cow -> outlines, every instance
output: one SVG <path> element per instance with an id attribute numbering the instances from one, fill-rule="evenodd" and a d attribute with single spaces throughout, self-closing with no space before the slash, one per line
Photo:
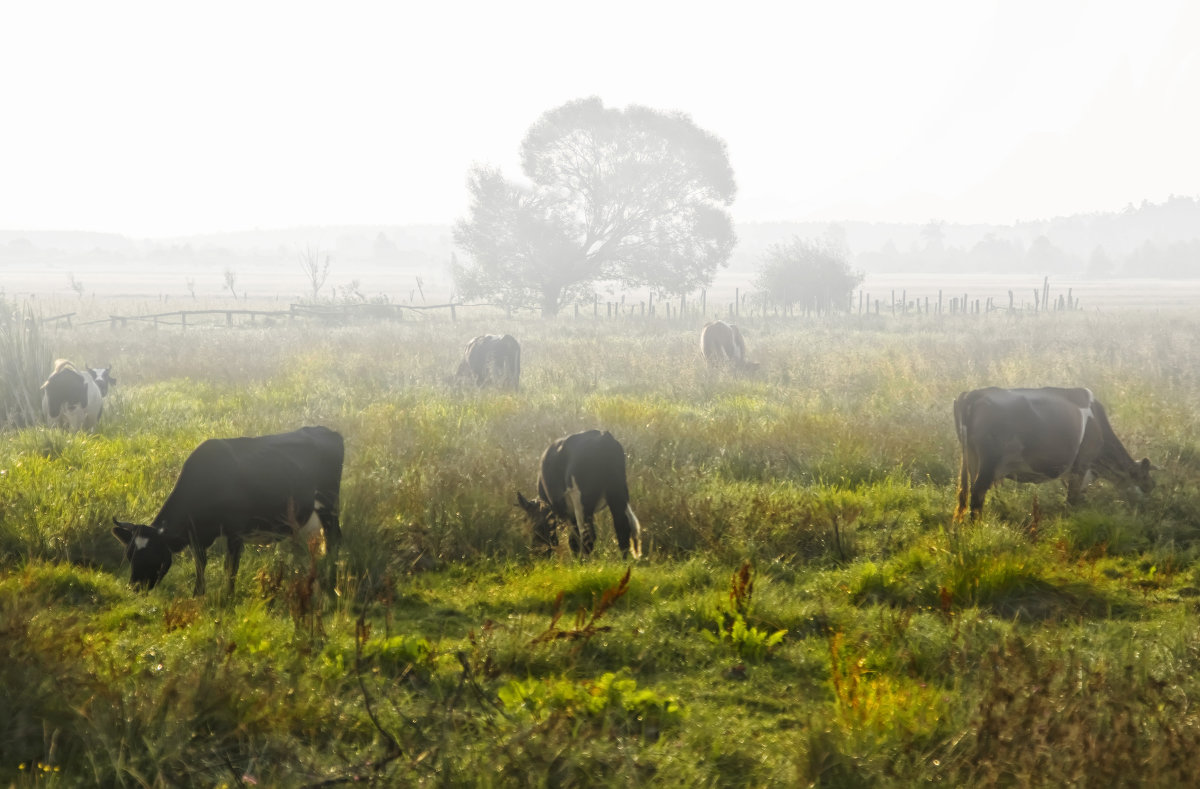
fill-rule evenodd
<path id="1" fill-rule="evenodd" d="M 220 535 L 226 539 L 228 592 L 232 594 L 244 543 L 264 544 L 289 538 L 304 546 L 321 528 L 327 553 L 335 558 L 341 535 L 338 510 L 344 454 L 343 436 L 327 428 L 318 426 L 275 435 L 204 440 L 186 459 L 172 491 L 150 525 L 136 525 L 114 519 L 113 535 L 123 544 L 131 569 L 131 584 L 149 591 L 162 579 L 171 566 L 173 554 L 191 546 L 196 572 L 194 595 L 204 595 L 207 550 Z"/>
<path id="2" fill-rule="evenodd" d="M 729 365 L 738 370 L 749 371 L 757 369 L 759 365 L 746 359 L 745 343 L 738 326 L 719 320 L 706 323 L 701 332 L 700 344 L 702 352 L 709 366 Z"/>
<path id="3" fill-rule="evenodd" d="M 103 395 L 96 378 L 89 369 L 82 373 L 67 359 L 57 359 L 51 373 L 41 387 L 43 414 L 48 424 L 74 430 L 93 430 L 98 423 L 102 410 Z M 106 390 L 111 380 L 105 383 Z M 109 368 L 104 368 L 105 374 Z"/>
<path id="4" fill-rule="evenodd" d="M 117 381 L 111 374 L 111 367 L 104 367 L 98 368 L 86 367 L 85 370 L 95 382 L 102 398 L 108 397 L 110 387 L 115 386 Z"/>
<path id="5" fill-rule="evenodd" d="M 1144 494 L 1153 488 L 1150 460 L 1134 461 L 1111 428 L 1104 408 L 1087 388 L 1004 389 L 991 387 L 962 393 L 954 402 L 954 415 L 962 456 L 955 518 L 960 520 L 969 509 L 971 519 L 979 518 L 987 492 L 999 479 L 1008 478 L 1021 482 L 1040 482 L 1065 477 L 1068 503 L 1075 504 L 1081 499 L 1083 489 L 1097 474 L 1119 484 L 1132 485 Z"/>
<path id="6" fill-rule="evenodd" d="M 519 387 L 521 349 L 518 342 L 513 336 L 488 334 L 475 337 L 467 345 L 456 376 L 461 379 L 471 379 L 479 388 L 491 384 L 516 391 Z"/>
<path id="7" fill-rule="evenodd" d="M 517 503 L 532 521 L 535 547 L 548 557 L 558 544 L 557 521 L 570 519 L 572 523 L 568 530 L 570 547 L 574 555 L 584 557 L 592 552 L 595 541 L 594 513 L 607 504 L 610 511 L 617 540 L 622 556 L 640 558 L 642 548 L 641 526 L 629 503 L 625 453 L 620 443 L 608 431 L 588 430 L 553 441 L 542 454 L 538 479 L 538 497 L 532 501 L 517 492 Z"/>

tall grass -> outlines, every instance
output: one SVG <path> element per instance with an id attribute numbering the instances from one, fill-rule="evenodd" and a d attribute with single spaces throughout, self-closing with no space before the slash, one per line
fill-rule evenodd
<path id="1" fill-rule="evenodd" d="M 38 354 L 111 362 L 119 382 L 93 435 L 11 425 L 0 439 L 0 711 L 0 780 L 16 785 L 312 785 L 375 781 L 390 785 L 953 785 L 1175 782 L 1196 745 L 1196 613 L 1200 382 L 1193 316 L 1075 313 L 1029 317 L 742 321 L 758 374 L 739 378 L 709 370 L 698 356 L 696 327 L 651 321 L 407 321 L 375 326 L 63 330 L 38 334 Z M 110 519 L 150 521 L 167 495 L 187 454 L 206 437 L 271 433 L 319 422 L 346 437 L 339 581 L 309 614 L 297 595 L 304 570 L 273 549 L 248 550 L 235 594 L 193 600 L 186 556 L 149 595 L 130 591 Z M 1090 385 L 1131 453 L 1155 461 L 1159 486 L 1143 501 L 1101 482 L 1072 510 L 1058 486 L 999 486 L 979 524 L 951 523 L 958 457 L 949 404 L 961 390 L 984 386 Z M 593 426 L 611 430 L 627 449 L 632 505 L 644 527 L 649 558 L 623 564 L 603 513 L 595 558 L 534 560 L 516 493 L 534 494 L 539 454 L 551 439 Z M 524 345 L 520 394 L 464 388 L 449 381 L 466 340 L 482 331 L 512 332 Z M 729 597 L 740 567 L 754 580 L 752 608 Z"/>

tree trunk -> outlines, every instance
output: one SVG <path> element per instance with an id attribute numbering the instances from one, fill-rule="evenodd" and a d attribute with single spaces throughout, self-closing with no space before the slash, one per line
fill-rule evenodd
<path id="1" fill-rule="evenodd" d="M 541 314 L 543 318 L 548 318 L 557 316 L 561 305 L 560 304 L 561 288 L 555 286 L 547 285 L 542 288 Z"/>

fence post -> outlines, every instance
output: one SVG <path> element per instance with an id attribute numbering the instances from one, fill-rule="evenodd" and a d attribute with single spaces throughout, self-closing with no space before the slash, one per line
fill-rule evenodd
<path id="1" fill-rule="evenodd" d="M 226 311 L 226 325 L 230 327 L 232 326 L 233 319 L 232 318 L 232 311 Z"/>
<path id="2" fill-rule="evenodd" d="M 181 312 L 181 331 L 186 330 L 187 324 L 187 312 Z"/>
<path id="3" fill-rule="evenodd" d="M 734 309 L 733 313 L 736 318 L 740 315 L 740 289 L 735 287 L 735 296 Z"/>
<path id="4" fill-rule="evenodd" d="M 454 303 L 450 303 L 449 308 L 450 306 L 450 310 L 452 322 L 456 322 L 456 308 Z"/>
<path id="5" fill-rule="evenodd" d="M 706 316 L 706 288 L 702 288 L 701 297 L 701 310 L 702 316 Z"/>
<path id="6" fill-rule="evenodd" d="M 598 296 L 594 295 L 593 313 L 593 317 L 598 319 Z"/>

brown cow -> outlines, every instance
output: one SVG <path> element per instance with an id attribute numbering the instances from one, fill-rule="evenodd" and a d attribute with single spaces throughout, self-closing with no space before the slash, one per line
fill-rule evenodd
<path id="1" fill-rule="evenodd" d="M 747 361 L 745 343 L 740 331 L 736 325 L 717 320 L 707 323 L 702 329 L 700 342 L 702 351 L 706 360 L 710 366 L 725 364 L 731 365 L 735 369 L 747 371 L 757 369 L 759 364 Z"/>
<path id="2" fill-rule="evenodd" d="M 1102 405 L 1087 388 L 1004 389 L 991 387 L 962 393 L 954 402 L 954 415 L 962 452 L 956 519 L 961 518 L 969 509 L 972 520 L 980 515 L 987 491 L 1000 479 L 1009 478 L 1021 482 L 1042 482 L 1065 476 L 1068 502 L 1078 503 L 1084 488 L 1097 474 L 1119 484 L 1132 485 L 1144 493 L 1153 488 L 1150 460 L 1134 461 L 1114 433 Z"/>
<path id="3" fill-rule="evenodd" d="M 468 344 L 455 376 L 461 380 L 470 380 L 480 387 L 490 384 L 515 391 L 519 389 L 521 348 L 517 340 L 511 335 L 497 335 L 489 334 L 475 337 Z"/>

